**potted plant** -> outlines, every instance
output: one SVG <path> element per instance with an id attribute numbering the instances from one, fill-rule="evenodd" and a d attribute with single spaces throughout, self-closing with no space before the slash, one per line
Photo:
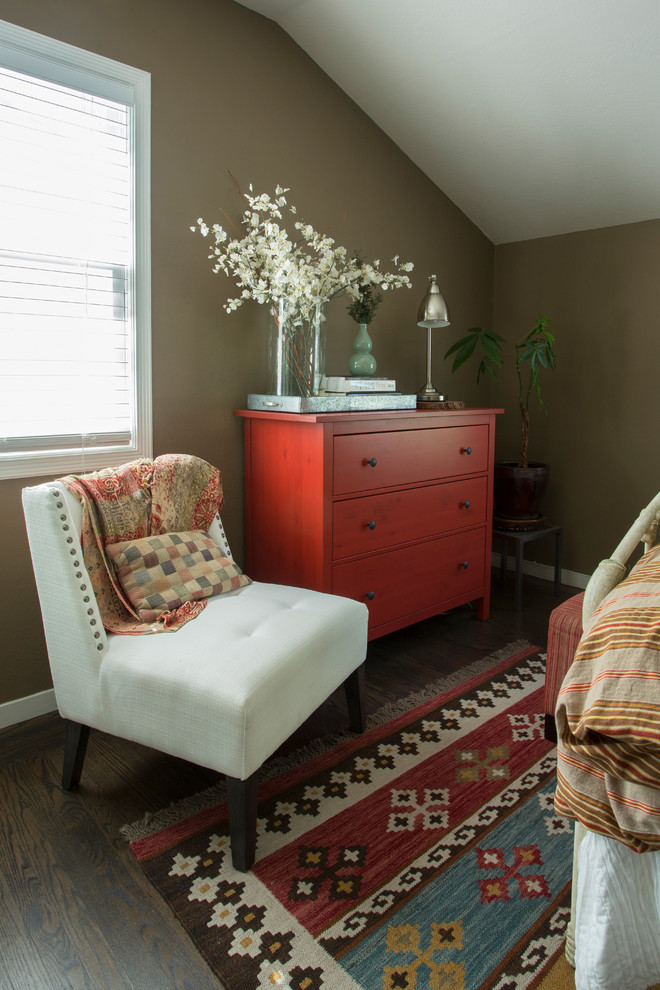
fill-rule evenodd
<path id="1" fill-rule="evenodd" d="M 497 462 L 495 466 L 495 514 L 498 527 L 511 529 L 532 528 L 541 520 L 541 500 L 546 487 L 549 473 L 549 465 L 528 461 L 530 403 L 534 394 L 540 408 L 545 408 L 541 393 L 541 372 L 555 369 L 554 337 L 548 318 L 540 317 L 534 326 L 512 345 L 518 389 L 518 402 L 521 418 L 521 443 L 518 461 Z M 454 355 L 452 373 L 474 355 L 481 355 L 477 371 L 477 383 L 483 374 L 493 379 L 497 379 L 497 371 L 502 365 L 506 340 L 494 331 L 472 328 L 446 352 L 445 358 Z"/>

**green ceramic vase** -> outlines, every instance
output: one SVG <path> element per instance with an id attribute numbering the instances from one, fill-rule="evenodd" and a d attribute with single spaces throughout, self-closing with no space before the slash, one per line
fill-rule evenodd
<path id="1" fill-rule="evenodd" d="M 377 363 L 371 352 L 373 344 L 368 332 L 368 325 L 363 323 L 359 325 L 359 331 L 353 342 L 353 354 L 348 362 L 351 375 L 355 377 L 372 377 L 376 371 Z"/>

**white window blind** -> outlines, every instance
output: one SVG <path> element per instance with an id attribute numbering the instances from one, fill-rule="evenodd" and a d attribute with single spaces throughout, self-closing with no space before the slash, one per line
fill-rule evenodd
<path id="1" fill-rule="evenodd" d="M 88 470 L 151 454 L 149 277 L 148 220 L 148 173 L 139 153 L 149 148 L 143 129 L 149 115 L 136 97 L 135 70 L 0 22 L 0 353 L 0 476 L 25 476 L 63 470 Z M 3 27 L 19 42 L 3 48 Z"/>

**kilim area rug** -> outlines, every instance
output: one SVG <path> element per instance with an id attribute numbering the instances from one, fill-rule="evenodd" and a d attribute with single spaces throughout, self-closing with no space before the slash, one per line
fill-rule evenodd
<path id="1" fill-rule="evenodd" d="M 519 643 L 491 660 L 487 670 L 296 767 L 264 781 L 260 787 L 257 861 L 249 874 L 236 873 L 230 864 L 225 805 L 217 802 L 195 813 L 167 809 L 168 826 L 132 841 L 131 846 L 142 867 L 227 990 L 503 990 L 573 988 L 572 974 L 562 957 L 570 906 L 572 827 L 553 813 L 555 750 L 543 737 L 544 656 L 535 647 Z"/>

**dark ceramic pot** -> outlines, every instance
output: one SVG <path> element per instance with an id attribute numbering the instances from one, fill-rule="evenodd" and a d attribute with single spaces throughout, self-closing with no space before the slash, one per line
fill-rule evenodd
<path id="1" fill-rule="evenodd" d="M 494 508 L 495 524 L 501 528 L 506 528 L 507 523 L 511 524 L 510 528 L 520 528 L 524 526 L 532 526 L 542 520 L 542 500 L 548 483 L 549 469 L 548 464 L 532 463 L 525 468 L 518 467 L 516 461 L 495 462 L 494 471 Z"/>

